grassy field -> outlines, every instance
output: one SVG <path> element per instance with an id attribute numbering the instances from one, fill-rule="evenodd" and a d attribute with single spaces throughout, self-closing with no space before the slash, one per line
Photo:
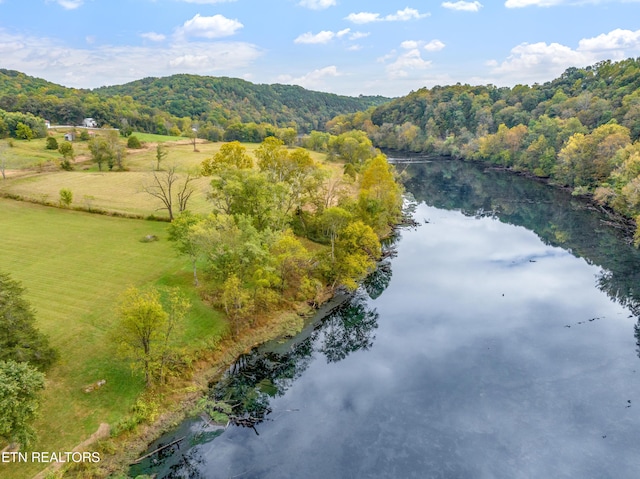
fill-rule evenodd
<path id="1" fill-rule="evenodd" d="M 42 202 L 57 202 L 61 188 L 72 190 L 74 206 L 86 209 L 94 208 L 113 212 L 147 216 L 152 215 L 168 217 L 160 201 L 143 192 L 144 185 L 152 181 L 152 171 L 156 165 L 156 146 L 160 141 L 166 147 L 167 155 L 160 168 L 175 165 L 181 174 L 197 171 L 201 162 L 217 153 L 223 143 L 199 141 L 196 152 L 188 139 L 136 133 L 145 143 L 141 149 L 128 149 L 125 161 L 126 171 L 99 171 L 97 165 L 90 162 L 86 153 L 77 157 L 74 171 L 63 171 L 51 163 L 43 170 L 36 167 L 36 154 L 53 155 L 59 158 L 59 154 L 45 149 L 45 140 L 19 141 L 14 139 L 14 147 L 9 149 L 11 154 L 20 156 L 23 160 L 12 163 L 24 165 L 7 181 L 0 181 L 0 192 L 20 196 L 26 199 Z M 204 213 L 210 210 L 206 197 L 210 180 L 206 178 L 200 178 L 193 183 L 195 190 L 189 204 L 189 209 L 194 212 Z M 325 154 L 310 152 L 316 161 L 324 162 Z M 251 156 L 259 144 L 244 144 Z M 86 142 L 74 142 L 74 148 L 86 148 Z"/>
<path id="2" fill-rule="evenodd" d="M 193 307 L 180 338 L 181 343 L 192 350 L 204 347 L 223 332 L 226 324 L 222 316 L 203 303 L 191 286 L 192 274 L 186 259 L 178 257 L 167 239 L 167 223 L 112 217 L 0 198 L 0 229 L 3 249 L 1 270 L 9 273 L 27 289 L 26 297 L 37 311 L 38 326 L 61 353 L 60 361 L 48 372 L 41 417 L 36 424 L 39 440 L 34 449 L 42 451 L 68 451 L 92 434 L 102 422 L 114 424 L 124 417 L 145 387 L 141 375 L 133 375 L 126 361 L 117 359 L 109 335 L 113 328 L 118 297 L 129 286 L 179 286 L 192 299 Z M 159 202 L 141 191 L 156 163 L 156 146 L 160 141 L 169 152 L 161 167 L 175 165 L 181 174 L 197 170 L 202 161 L 218 152 L 222 143 L 197 142 L 197 152 L 188 139 L 154 135 L 136 134 L 144 143 L 142 149 L 128 150 L 125 162 L 127 171 L 119 172 L 100 171 L 89 159 L 86 142 L 73 142 L 77 154 L 74 171 L 61 171 L 58 166 L 60 153 L 45 149 L 45 139 L 26 141 L 13 140 L 13 146 L 5 149 L 11 157 L 7 167 L 12 171 L 6 180 L 0 179 L 0 193 L 16 195 L 39 202 L 57 202 L 61 188 L 71 189 L 74 199 L 71 206 L 147 216 L 167 216 L 166 212 L 157 210 Z M 205 213 L 211 209 L 206 199 L 210 179 L 201 177 L 194 183 L 196 190 L 189 205 L 189 210 Z M 37 464 L 0 465 L 0 477 L 14 479 L 30 477 L 43 467 Z M 107 386 L 87 394 L 83 388 L 104 378 Z M 147 243 L 140 241 L 147 235 L 156 235 L 160 241 Z M 341 166 L 328 163 L 335 176 L 341 175 Z M 325 155 L 311 152 L 314 160 L 325 163 Z M 244 144 L 250 154 L 260 145 Z M 60 142 L 64 131 L 54 134 Z"/>
<path id="3" fill-rule="evenodd" d="M 26 297 L 37 311 L 38 326 L 61 353 L 61 359 L 47 375 L 47 386 L 37 427 L 39 439 L 33 450 L 50 451 L 68 451 L 93 433 L 101 422 L 115 423 L 126 414 L 144 386 L 142 377 L 132 374 L 126 362 L 115 358 L 115 352 L 109 338 L 114 322 L 114 307 L 121 292 L 129 286 L 160 285 L 178 285 L 188 291 L 194 305 L 180 340 L 191 348 L 197 348 L 222 332 L 225 324 L 221 316 L 202 303 L 190 286 L 191 276 L 185 260 L 177 257 L 166 237 L 166 223 L 108 217 L 0 199 L 0 230 L 2 234 L 3 257 L 2 270 L 9 273 L 27 289 Z M 0 478 L 27 478 L 42 468 L 37 464 L 0 466 Z M 83 388 L 102 379 L 108 381 L 104 387 L 87 395 Z M 146 243 L 139 241 L 148 234 L 158 235 L 159 241 Z"/>

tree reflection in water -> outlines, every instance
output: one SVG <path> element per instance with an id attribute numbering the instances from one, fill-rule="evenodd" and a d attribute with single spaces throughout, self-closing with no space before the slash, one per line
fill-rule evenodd
<path id="1" fill-rule="evenodd" d="M 369 309 L 367 303 L 367 294 L 360 289 L 350 301 L 334 310 L 323 322 L 320 329 L 316 334 L 320 341 L 319 351 L 324 354 L 328 362 L 339 362 L 355 351 L 362 350 L 366 351 L 372 347 L 375 336 L 374 332 L 377 328 L 379 315 L 377 311 Z M 378 281 L 378 284 L 388 284 L 388 279 L 386 283 Z M 383 274 L 379 278 L 387 278 Z"/>
<path id="2" fill-rule="evenodd" d="M 253 427 L 265 420 L 271 412 L 270 402 L 273 397 L 282 396 L 298 377 L 307 369 L 315 351 L 322 353 L 330 363 L 342 360 L 355 351 L 370 349 L 373 345 L 379 316 L 376 310 L 369 307 L 368 300 L 372 297 L 378 297 L 389 284 L 391 276 L 391 264 L 385 260 L 361 288 L 345 302 L 331 311 L 316 327 L 310 336 L 303 340 L 293 343 L 286 352 L 278 352 L 263 348 L 257 348 L 238 359 L 225 376 L 211 388 L 209 396 L 212 401 L 225 403 L 231 407 L 233 413 L 229 416 L 231 424 L 247 427 Z"/>
<path id="3" fill-rule="evenodd" d="M 640 269 L 636 267 L 640 262 L 640 252 L 630 245 L 629 231 L 626 224 L 590 203 L 567 192 L 509 172 L 488 169 L 481 164 L 451 160 L 443 160 L 409 165 L 404 173 L 406 188 L 413 193 L 417 201 L 422 201 L 431 206 L 449 210 L 459 210 L 463 215 L 476 217 L 489 216 L 505 223 L 524 227 L 536 233 L 545 244 L 562 247 L 577 257 L 582 257 L 589 263 L 600 267 L 601 271 L 596 280 L 597 287 L 615 301 L 628 309 L 637 320 L 634 330 L 640 358 Z"/>

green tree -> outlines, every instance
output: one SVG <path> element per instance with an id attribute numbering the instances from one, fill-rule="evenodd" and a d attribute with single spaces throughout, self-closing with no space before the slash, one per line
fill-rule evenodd
<path id="1" fill-rule="evenodd" d="M 237 335 L 239 331 L 242 319 L 246 319 L 251 309 L 251 300 L 249 292 L 244 289 L 241 281 L 235 274 L 231 274 L 224 283 L 221 295 L 221 302 L 229 319 L 230 319 L 234 327 L 234 334 Z"/>
<path id="2" fill-rule="evenodd" d="M 58 148 L 58 143 L 55 137 L 49 136 L 46 140 L 46 149 L 51 150 L 57 150 Z"/>
<path id="3" fill-rule="evenodd" d="M 351 163 L 358 166 L 376 155 L 376 151 L 367 135 L 365 131 L 354 130 L 339 135 L 330 139 L 329 144 L 329 150 L 332 155 L 336 156 L 347 163 Z"/>
<path id="4" fill-rule="evenodd" d="M 289 146 L 293 146 L 296 141 L 298 132 L 295 128 L 291 127 L 282 128 L 278 129 L 277 133 L 277 137 L 282 140 L 285 144 Z"/>
<path id="5" fill-rule="evenodd" d="M 108 169 L 111 170 L 116 166 L 119 171 L 124 171 L 124 161 L 126 154 L 126 150 L 123 144 L 120 140 L 120 136 L 116 130 L 111 130 L 107 132 L 106 139 L 108 146 L 109 155 L 107 158 Z"/>
<path id="6" fill-rule="evenodd" d="M 181 330 L 186 316 L 191 308 L 191 302 L 182 294 L 178 288 L 173 287 L 166 290 L 166 304 L 165 308 L 167 315 L 167 320 L 163 329 L 158 351 L 157 370 L 156 374 L 160 383 L 164 383 L 166 379 L 167 369 L 172 361 L 178 362 L 175 348 L 173 346 L 173 338 L 176 333 Z"/>
<path id="7" fill-rule="evenodd" d="M 311 256 L 299 239 L 295 237 L 291 230 L 286 230 L 279 234 L 277 238 L 270 247 L 270 255 L 279 279 L 279 283 L 278 288 L 282 294 L 289 293 L 287 294 L 295 300 L 299 294 L 311 281 L 310 275 L 312 267 Z"/>
<path id="8" fill-rule="evenodd" d="M 60 206 L 65 207 L 69 207 L 71 204 L 73 200 L 73 194 L 71 190 L 64 188 L 59 191 L 59 200 Z"/>
<path id="9" fill-rule="evenodd" d="M 163 308 L 158 290 L 141 291 L 131 286 L 122 296 L 117 310 L 118 314 L 117 326 L 114 331 L 115 339 L 120 351 L 124 356 L 132 358 L 132 367 L 143 370 L 147 387 L 153 385 L 154 375 L 154 369 L 160 347 L 166 340 L 168 322 L 169 316 Z"/>
<path id="10" fill-rule="evenodd" d="M 329 238 L 331 246 L 331 262 L 335 261 L 335 243 L 341 233 L 351 221 L 353 217 L 351 213 L 340 207 L 331 207 L 324 209 L 319 220 L 325 235 L 325 236 Z"/>
<path id="11" fill-rule="evenodd" d="M 393 166 L 389 164 L 384 155 L 379 155 L 367 162 L 362 171 L 358 199 L 360 214 L 365 223 L 371 226 L 380 237 L 387 235 L 391 226 L 397 223 L 401 216 L 402 202 L 402 189 L 395 180 Z"/>
<path id="12" fill-rule="evenodd" d="M 211 158 L 202 162 L 202 176 L 211 176 L 218 170 L 223 167 L 234 167 L 238 169 L 249 169 L 253 167 L 253 161 L 247 153 L 246 148 L 237 141 L 232 141 L 222 145 L 219 152 L 218 152 Z"/>
<path id="13" fill-rule="evenodd" d="M 21 122 L 18 122 L 16 128 L 16 138 L 30 141 L 34 136 L 32 129 L 27 125 Z"/>
<path id="14" fill-rule="evenodd" d="M 198 260 L 203 254 L 203 240 L 202 228 L 203 218 L 188 211 L 184 211 L 176 217 L 169 227 L 169 240 L 174 242 L 176 249 L 181 253 L 188 256 L 192 264 L 194 283 L 195 287 L 199 286 L 197 271 L 197 266 Z"/>
<path id="15" fill-rule="evenodd" d="M 377 236 L 371 227 L 359 220 L 350 223 L 344 228 L 336 242 L 335 257 L 330 274 L 333 278 L 333 286 L 342 285 L 350 290 L 355 290 L 360 282 L 375 269 L 376 263 L 381 254 L 381 246 Z"/>
<path id="16" fill-rule="evenodd" d="M 158 143 L 156 147 L 156 170 L 160 172 L 160 166 L 162 161 L 167 157 L 168 153 L 166 150 L 166 148 L 162 143 Z"/>
<path id="17" fill-rule="evenodd" d="M 109 163 L 109 162 L 113 161 L 113 152 L 110 147 L 109 142 L 103 137 L 97 137 L 89 140 L 89 150 L 91 154 L 92 160 L 94 162 L 98 165 L 100 171 L 102 171 L 102 167 L 105 162 Z"/>
<path id="18" fill-rule="evenodd" d="M 230 215 L 244 215 L 250 219 L 258 230 L 263 230 L 268 226 L 279 230 L 283 228 L 287 220 L 287 213 L 286 209 L 288 189 L 286 185 L 280 182 L 275 183 L 269 180 L 266 175 L 258 171 L 247 169 L 238 169 L 232 166 L 224 167 L 218 168 L 218 172 L 211 180 L 211 190 L 208 195 L 208 199 L 213 203 L 216 213 L 222 213 Z"/>
<path id="19" fill-rule="evenodd" d="M 137 136 L 133 135 L 130 135 L 127 139 L 127 148 L 134 149 L 138 149 L 142 148 L 142 145 L 140 141 Z"/>
<path id="20" fill-rule="evenodd" d="M 31 306 L 24 298 L 24 288 L 16 281 L 11 279 L 8 274 L 0 272 L 0 360 L 13 360 L 19 362 L 28 362 L 39 369 L 44 369 L 50 366 L 57 357 L 57 353 L 49 344 L 48 340 L 35 326 L 35 315 Z"/>
<path id="21" fill-rule="evenodd" d="M 62 154 L 63 158 L 60 165 L 62 169 L 69 171 L 73 169 L 71 162 L 74 158 L 74 149 L 72 143 L 68 141 L 64 141 L 59 144 L 58 149 L 59 153 Z"/>
<path id="22" fill-rule="evenodd" d="M 12 360 L 0 360 L 0 439 L 12 443 L 18 443 L 24 446 L 31 444 L 36 436 L 31 424 L 36 416 L 39 404 L 39 392 L 44 389 L 44 374 L 38 371 L 27 363 L 23 362 L 18 363 Z"/>

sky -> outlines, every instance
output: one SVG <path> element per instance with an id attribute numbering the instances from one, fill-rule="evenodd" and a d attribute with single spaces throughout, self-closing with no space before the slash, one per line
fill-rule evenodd
<path id="1" fill-rule="evenodd" d="M 356 0 L 0 0 L 0 68 L 16 70 L 68 87 L 87 88 L 126 83 L 138 79 L 184 73 L 241 78 L 256 83 L 296 84 L 309 89 L 354 96 L 365 95 L 401 96 L 420 88 L 459 83 L 505 86 L 540 83 L 554 79 L 569 67 L 584 67 L 606 59 L 640 58 L 640 0 L 498 0 L 494 1 Z"/>

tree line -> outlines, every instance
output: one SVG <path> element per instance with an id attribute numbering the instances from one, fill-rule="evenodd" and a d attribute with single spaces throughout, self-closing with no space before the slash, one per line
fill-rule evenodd
<path id="1" fill-rule="evenodd" d="M 257 85 L 240 79 L 179 75 L 163 78 L 148 78 L 118 86 L 104 87 L 92 90 L 67 88 L 11 70 L 0 69 L 0 109 L 32 115 L 49 120 L 52 124 L 79 125 L 87 117 L 95 118 L 99 126 L 108 125 L 118 128 L 125 134 L 136 131 L 175 136 L 188 135 L 196 126 L 199 137 L 212 141 L 232 140 L 261 142 L 269 133 L 264 132 L 265 128 L 292 128 L 302 133 L 322 128 L 325 122 L 339 114 L 358 111 L 388 101 L 383 97 L 350 97 L 307 90 L 298 86 L 280 85 Z M 252 124 L 245 132 L 238 131 L 238 125 Z"/>
<path id="2" fill-rule="evenodd" d="M 31 424 L 37 414 L 39 401 L 39 394 L 45 385 L 45 371 L 51 366 L 58 356 L 57 352 L 50 346 L 47 338 L 35 326 L 35 312 L 24 296 L 24 289 L 21 284 L 5 273 L 0 272 L 0 446 L 20 444 L 27 445 L 34 441 L 35 434 Z"/>
<path id="3" fill-rule="evenodd" d="M 373 269 L 381 254 L 380 238 L 389 234 L 391 226 L 397 222 L 401 213 L 401 189 L 395 181 L 393 168 L 380 153 L 359 163 L 356 179 L 348 175 L 331 175 L 327 168 L 313 160 L 308 150 L 301 148 L 290 149 L 279 139 L 269 136 L 251 156 L 240 142 L 230 142 L 223 145 L 218 153 L 203 162 L 200 173 L 211 178 L 208 196 L 212 206 L 211 214 L 204 216 L 184 211 L 170 224 L 170 236 L 179 251 L 191 260 L 194 282 L 212 302 L 225 311 L 233 326 L 234 333 L 251 324 L 252 318 L 270 311 L 289 308 L 299 302 L 316 303 L 327 285 L 332 289 L 342 286 L 352 290 Z"/>
<path id="4" fill-rule="evenodd" d="M 559 78 L 541 85 L 505 87 L 459 85 L 422 89 L 384 105 L 354 114 L 340 115 L 326 124 L 327 133 L 336 135 L 355 130 L 365 131 L 376 147 L 425 154 L 442 155 L 473 160 L 481 160 L 548 179 L 553 183 L 573 189 L 574 193 L 591 195 L 596 201 L 630 218 L 640 220 L 640 107 L 640 59 L 629 59 L 618 62 L 604 61 L 589 67 L 568 69 Z M 636 242 L 640 244 L 640 233 L 636 233 Z"/>

